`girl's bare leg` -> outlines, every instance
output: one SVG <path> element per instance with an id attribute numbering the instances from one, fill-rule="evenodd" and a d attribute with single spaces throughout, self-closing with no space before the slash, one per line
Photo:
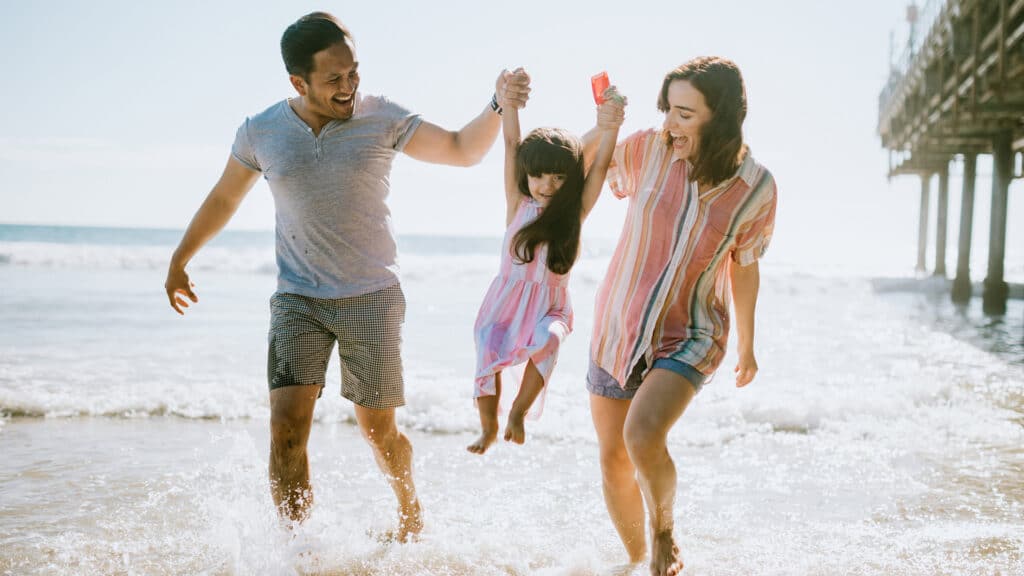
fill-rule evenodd
<path id="1" fill-rule="evenodd" d="M 479 437 L 467 447 L 468 451 L 475 454 L 483 454 L 496 439 L 498 430 L 498 407 L 501 390 L 501 373 L 496 373 L 495 378 L 495 396 L 481 396 L 476 399 L 482 431 Z"/>
<path id="2" fill-rule="evenodd" d="M 503 439 L 519 444 L 523 444 L 525 440 L 524 418 L 527 412 L 534 402 L 545 384 L 544 380 L 537 369 L 532 360 L 527 362 L 519 391 L 510 410 Z"/>

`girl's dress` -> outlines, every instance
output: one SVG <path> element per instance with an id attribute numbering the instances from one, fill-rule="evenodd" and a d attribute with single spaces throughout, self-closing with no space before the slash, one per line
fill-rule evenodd
<path id="1" fill-rule="evenodd" d="M 573 314 L 568 289 L 569 274 L 560 275 L 552 272 L 546 266 L 547 244 L 538 245 L 532 263 L 518 263 L 512 253 L 514 237 L 519 230 L 537 218 L 543 208 L 532 199 L 524 198 L 520 203 L 504 237 L 501 265 L 498 276 L 493 280 L 479 311 L 474 328 L 477 357 L 474 398 L 496 394 L 495 375 L 508 368 L 502 378 L 502 397 L 513 398 L 518 389 L 526 362 L 531 359 L 546 384 L 530 412 L 532 417 L 539 416 L 548 382 L 556 363 L 560 344 L 572 330 Z"/>

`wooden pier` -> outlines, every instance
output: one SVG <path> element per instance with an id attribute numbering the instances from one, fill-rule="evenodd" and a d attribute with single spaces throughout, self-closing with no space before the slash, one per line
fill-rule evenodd
<path id="1" fill-rule="evenodd" d="M 946 276 L 949 163 L 955 160 L 963 163 L 963 184 L 956 272 L 951 297 L 958 302 L 969 301 L 972 291 L 969 267 L 977 159 L 980 154 L 992 154 L 994 162 L 987 274 L 982 287 L 983 309 L 990 314 L 1005 314 L 1009 288 L 1004 279 L 1008 194 L 1011 179 L 1021 177 L 1021 159 L 1024 148 L 1024 0 L 930 0 L 919 7 L 911 3 L 907 11 L 910 33 L 905 49 L 891 67 L 890 76 L 879 97 L 879 133 L 883 147 L 890 151 L 889 176 L 913 174 L 921 178 L 921 198 L 917 268 L 922 272 L 927 270 L 926 255 L 932 177 L 938 175 L 936 244 L 934 275 Z"/>

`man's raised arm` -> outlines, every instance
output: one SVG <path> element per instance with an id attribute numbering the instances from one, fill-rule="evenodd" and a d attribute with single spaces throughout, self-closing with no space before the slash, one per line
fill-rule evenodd
<path id="1" fill-rule="evenodd" d="M 404 149 L 405 153 L 418 160 L 434 163 L 458 166 L 470 166 L 479 162 L 491 147 L 501 127 L 500 116 L 489 103 L 481 113 L 458 131 L 449 131 L 429 122 L 422 122 Z M 502 71 L 497 80 L 495 92 L 497 100 L 517 102 L 519 108 L 524 107 L 529 96 L 529 77 L 524 75 L 514 76 L 509 71 Z"/>

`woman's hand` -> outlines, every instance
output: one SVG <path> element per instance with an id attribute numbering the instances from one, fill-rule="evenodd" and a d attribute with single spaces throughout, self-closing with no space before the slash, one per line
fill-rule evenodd
<path id="1" fill-rule="evenodd" d="M 750 383 L 755 377 L 758 371 L 758 366 L 752 349 L 745 351 L 740 351 L 739 360 L 734 370 L 736 377 L 736 387 L 743 387 Z"/>
<path id="2" fill-rule="evenodd" d="M 625 108 L 628 103 L 628 99 L 620 94 L 616 86 L 610 86 L 603 93 L 604 102 L 598 106 L 597 123 L 597 127 L 602 130 L 618 129 L 623 124 L 625 112 Z"/>

